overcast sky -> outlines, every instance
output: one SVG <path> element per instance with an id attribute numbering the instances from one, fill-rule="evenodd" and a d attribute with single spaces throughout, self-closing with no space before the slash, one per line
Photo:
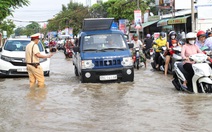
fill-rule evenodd
<path id="1" fill-rule="evenodd" d="M 13 14 L 13 17 L 7 17 L 14 20 L 25 21 L 46 21 L 51 18 L 53 18 L 54 15 L 58 13 L 62 10 L 62 4 L 66 5 L 71 1 L 69 0 L 30 0 L 30 4 L 29 6 L 25 6 L 22 8 L 16 9 Z M 18 26 L 25 26 L 29 24 L 30 23 L 22 22 L 14 22 L 18 28 Z M 41 25 L 43 24 L 42 22 Z"/>

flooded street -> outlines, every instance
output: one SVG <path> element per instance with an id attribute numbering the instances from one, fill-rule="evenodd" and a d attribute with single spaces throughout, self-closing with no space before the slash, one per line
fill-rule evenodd
<path id="1" fill-rule="evenodd" d="M 137 71 L 135 68 L 135 77 L 134 82 L 120 83 L 110 83 L 102 84 L 98 83 L 94 84 L 81 84 L 78 78 L 74 76 L 73 65 L 71 59 L 65 59 L 62 51 L 58 51 L 51 59 L 51 72 L 49 77 L 46 77 L 46 83 L 47 87 L 44 89 L 28 89 L 29 83 L 27 78 L 0 78 L 0 132 L 89 132 L 162 132 L 180 132 L 187 131 L 208 132 L 212 131 L 212 104 L 211 106 L 212 95 L 208 94 L 189 94 L 181 92 L 175 90 L 171 82 L 172 76 L 170 75 L 166 77 L 160 72 L 152 71 L 149 61 L 147 69 L 143 67 Z"/>

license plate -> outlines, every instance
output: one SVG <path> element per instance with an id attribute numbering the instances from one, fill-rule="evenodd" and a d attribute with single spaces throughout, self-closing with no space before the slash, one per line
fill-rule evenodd
<path id="1" fill-rule="evenodd" d="M 105 76 L 100 76 L 100 80 L 102 81 L 111 80 L 117 80 L 117 75 L 103 75 Z"/>
<path id="2" fill-rule="evenodd" d="M 27 72 L 26 68 L 20 68 L 16 70 L 18 71 L 16 72 Z"/>

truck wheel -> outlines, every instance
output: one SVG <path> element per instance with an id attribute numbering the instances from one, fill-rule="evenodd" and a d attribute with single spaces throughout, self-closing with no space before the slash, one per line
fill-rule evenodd
<path id="1" fill-rule="evenodd" d="M 83 77 L 81 76 L 83 75 L 80 75 L 80 79 L 81 83 L 85 83 L 85 81 Z"/>
<path id="2" fill-rule="evenodd" d="M 74 69 L 76 77 L 77 76 L 79 76 L 78 71 L 76 67 L 76 66 L 74 66 L 75 68 Z"/>

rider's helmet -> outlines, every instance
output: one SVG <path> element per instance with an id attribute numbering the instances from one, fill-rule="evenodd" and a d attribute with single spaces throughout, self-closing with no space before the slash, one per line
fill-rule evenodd
<path id="1" fill-rule="evenodd" d="M 201 36 L 206 37 L 206 33 L 203 31 L 201 30 L 197 32 L 197 37 L 199 40 L 199 37 L 203 37 Z"/>
<path id="2" fill-rule="evenodd" d="M 152 36 L 149 34 L 148 33 L 146 37 L 149 38 Z"/>
<path id="3" fill-rule="evenodd" d="M 169 39 L 171 40 L 172 39 L 176 39 L 177 35 L 175 31 L 171 31 L 169 34 Z"/>
<path id="4" fill-rule="evenodd" d="M 165 39 L 166 35 L 164 32 L 160 32 L 159 38 L 160 37 L 161 39 Z"/>
<path id="5" fill-rule="evenodd" d="M 186 34 L 186 42 L 189 43 L 191 42 L 189 42 L 190 40 L 195 41 L 196 39 L 196 34 L 192 32 L 190 32 Z"/>

